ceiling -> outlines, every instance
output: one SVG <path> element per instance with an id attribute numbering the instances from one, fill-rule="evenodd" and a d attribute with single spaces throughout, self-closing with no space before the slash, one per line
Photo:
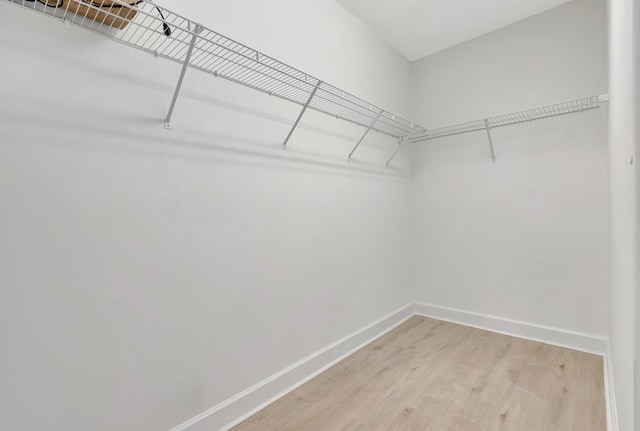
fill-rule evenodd
<path id="1" fill-rule="evenodd" d="M 568 2 L 570 0 L 335 0 L 370 27 L 381 38 L 411 61 L 416 60 L 534 15 Z"/>

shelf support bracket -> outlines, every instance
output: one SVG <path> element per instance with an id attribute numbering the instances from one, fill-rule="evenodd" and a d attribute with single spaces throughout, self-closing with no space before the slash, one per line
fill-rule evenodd
<path id="1" fill-rule="evenodd" d="M 191 57 L 198 35 L 203 29 L 201 25 L 196 24 L 194 30 L 186 56 L 184 61 L 174 94 L 172 100 L 164 125 L 165 129 L 171 129 L 171 119 L 175 106 L 178 97 L 180 92 L 181 88 Z"/>
<path id="2" fill-rule="evenodd" d="M 323 82 L 319 81 L 314 88 L 309 97 L 306 103 L 304 104 L 302 109 L 286 138 L 281 149 L 286 150 L 288 142 L 296 129 L 302 117 L 306 111 L 315 95 L 319 87 Z"/>
<path id="3" fill-rule="evenodd" d="M 351 162 L 352 156 L 374 126 L 384 111 L 380 111 L 372 122 L 368 127 L 360 139 L 350 153 L 348 157 L 348 162 Z"/>
<path id="4" fill-rule="evenodd" d="M 393 154 L 387 161 L 385 164 L 385 169 L 387 169 L 392 161 L 402 149 L 402 145 L 405 143 L 414 135 L 415 131 L 412 131 L 408 136 L 402 137 L 398 140 L 398 147 L 396 151 Z"/>
<path id="5" fill-rule="evenodd" d="M 492 141 L 488 119 L 485 119 L 484 122 L 489 142 L 491 153 L 493 163 L 497 162 L 496 161 L 496 158 Z"/>

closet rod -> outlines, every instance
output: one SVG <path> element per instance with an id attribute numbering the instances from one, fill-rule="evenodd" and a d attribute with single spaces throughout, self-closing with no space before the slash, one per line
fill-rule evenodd
<path id="1" fill-rule="evenodd" d="M 29 9 L 80 27 L 123 44 L 180 64 L 185 69 L 196 69 L 216 77 L 225 79 L 316 111 L 398 139 L 404 138 L 413 132 L 426 133 L 426 129 L 371 103 L 238 42 L 158 5 L 149 0 L 128 1 L 120 0 L 3 0 L 8 3 L 21 5 Z M 177 98 L 181 78 L 174 94 Z M 171 118 L 172 108 L 167 119 Z"/>

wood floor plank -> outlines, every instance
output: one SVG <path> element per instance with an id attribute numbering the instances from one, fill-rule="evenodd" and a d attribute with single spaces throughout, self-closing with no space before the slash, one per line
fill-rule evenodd
<path id="1" fill-rule="evenodd" d="M 606 421 L 602 357 L 422 317 L 414 317 L 240 424 L 232 431 L 391 431 L 606 431 Z"/>

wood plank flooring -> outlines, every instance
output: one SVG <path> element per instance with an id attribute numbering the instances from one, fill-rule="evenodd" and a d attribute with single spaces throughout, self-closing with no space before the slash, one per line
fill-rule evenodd
<path id="1" fill-rule="evenodd" d="M 232 431 L 346 431 L 351 430 L 418 431 L 606 431 L 606 421 L 602 357 L 588 354 L 422 317 L 414 317 L 237 426 Z"/>

